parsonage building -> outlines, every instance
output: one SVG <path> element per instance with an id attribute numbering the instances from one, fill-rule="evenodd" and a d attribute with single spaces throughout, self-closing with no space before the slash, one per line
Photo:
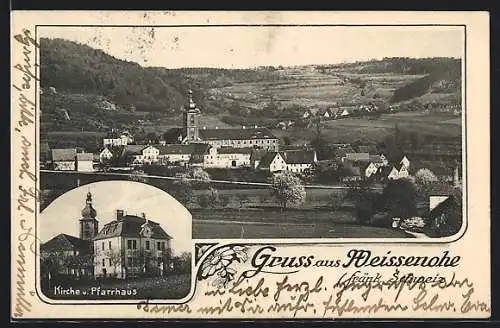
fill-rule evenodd
<path id="1" fill-rule="evenodd" d="M 122 210 L 117 208 L 114 220 L 108 223 L 100 230 L 96 211 L 92 204 L 92 195 L 89 191 L 86 200 L 86 204 L 81 213 L 81 217 L 79 220 L 79 237 L 72 236 L 65 234 L 59 234 L 40 246 L 42 266 L 46 274 L 71 276 L 75 278 L 86 277 L 112 277 L 124 279 L 131 276 L 144 275 L 162 275 L 174 265 L 171 246 L 172 237 L 158 223 L 148 219 L 144 212 L 140 216 L 127 214 Z"/>

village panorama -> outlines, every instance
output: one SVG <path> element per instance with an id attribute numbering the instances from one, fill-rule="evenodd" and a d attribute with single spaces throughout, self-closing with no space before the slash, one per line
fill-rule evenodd
<path id="1" fill-rule="evenodd" d="M 67 40 L 41 38 L 40 43 L 40 157 L 42 209 L 59 196 L 75 187 L 102 180 L 132 180 L 152 185 L 172 195 L 193 214 L 193 238 L 438 238 L 456 235 L 462 227 L 462 110 L 461 60 L 453 58 L 414 58 L 390 57 L 369 61 L 327 65 L 271 66 L 241 69 L 199 68 L 171 69 L 142 66 L 115 58 L 98 49 Z"/>

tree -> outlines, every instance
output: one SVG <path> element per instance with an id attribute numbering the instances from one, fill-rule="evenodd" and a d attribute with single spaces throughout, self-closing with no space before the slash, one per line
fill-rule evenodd
<path id="1" fill-rule="evenodd" d="M 144 176 L 144 172 L 134 171 L 132 173 L 128 175 L 128 179 L 132 181 L 144 183 L 148 183 L 148 178 Z"/>
<path id="2" fill-rule="evenodd" d="M 197 199 L 198 205 L 202 208 L 207 208 L 209 205 L 208 195 L 206 194 L 200 194 L 202 195 L 198 195 Z"/>
<path id="3" fill-rule="evenodd" d="M 208 206 L 213 209 L 213 208 L 217 207 L 217 206 L 219 202 L 219 195 L 218 190 L 212 187 L 210 187 L 207 193 Z"/>
<path id="4" fill-rule="evenodd" d="M 349 188 L 345 198 L 349 200 L 354 203 L 355 208 L 356 212 L 356 217 L 359 224 L 364 224 L 370 220 L 374 214 L 375 214 L 380 210 L 382 201 L 379 193 L 375 192 L 370 189 L 367 181 L 354 181 L 347 184 Z"/>
<path id="5" fill-rule="evenodd" d="M 249 199 L 248 195 L 244 194 L 239 194 L 237 198 L 239 205 L 239 210 L 245 206 L 249 200 Z"/>
<path id="6" fill-rule="evenodd" d="M 123 263 L 124 257 L 123 253 L 119 250 L 108 250 L 106 253 L 107 258 L 109 259 L 112 267 L 113 267 L 114 271 L 114 275 L 118 275 L 117 268 Z"/>
<path id="7" fill-rule="evenodd" d="M 415 183 L 419 186 L 426 186 L 438 181 L 438 179 L 434 173 L 429 169 L 425 168 L 423 168 L 418 170 L 415 174 Z"/>
<path id="8" fill-rule="evenodd" d="M 192 200 L 194 195 L 194 192 L 191 184 L 189 180 L 185 178 L 181 178 L 181 179 L 175 181 L 172 188 L 172 196 L 185 206 L 188 206 Z"/>
<path id="9" fill-rule="evenodd" d="M 333 153 L 334 153 L 329 144 L 327 140 L 317 135 L 310 143 L 310 144 L 316 151 L 319 160 L 329 159 L 333 157 Z"/>
<path id="10" fill-rule="evenodd" d="M 290 206 L 298 206 L 305 201 L 306 193 L 305 189 L 300 179 L 291 173 L 289 172 L 283 172 L 283 173 L 275 175 L 272 180 L 271 188 L 273 196 L 277 198 L 281 211 L 285 210 Z"/>
<path id="11" fill-rule="evenodd" d="M 190 172 L 191 178 L 202 181 L 203 182 L 208 182 L 210 179 L 210 175 L 205 171 L 201 168 L 197 167 L 198 168 L 195 168 Z"/>
<path id="12" fill-rule="evenodd" d="M 417 210 L 416 206 L 417 200 L 417 189 L 414 183 L 407 179 L 390 180 L 383 191 L 382 196 L 385 209 L 392 213 L 393 217 L 407 218 L 417 214 Z"/>
<path id="13" fill-rule="evenodd" d="M 222 207 L 227 207 L 230 201 L 230 199 L 227 195 L 221 194 L 219 196 L 219 205 Z"/>
<path id="14" fill-rule="evenodd" d="M 344 200 L 344 196 L 335 191 L 331 193 L 328 198 L 328 207 L 333 211 L 337 211 L 340 207 L 342 204 Z"/>

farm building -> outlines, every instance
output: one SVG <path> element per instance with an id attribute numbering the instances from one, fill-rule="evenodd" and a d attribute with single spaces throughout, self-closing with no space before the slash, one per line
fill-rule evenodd
<path id="1" fill-rule="evenodd" d="M 52 165 L 54 170 L 62 170 L 66 171 L 71 170 L 75 170 L 76 162 L 76 158 L 77 152 L 76 148 L 70 148 L 68 149 L 52 149 L 51 154 Z"/>

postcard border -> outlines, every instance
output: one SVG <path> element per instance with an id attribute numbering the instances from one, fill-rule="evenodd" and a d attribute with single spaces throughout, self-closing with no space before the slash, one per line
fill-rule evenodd
<path id="1" fill-rule="evenodd" d="M 455 243 L 464 236 L 468 228 L 468 184 L 467 137 L 467 24 L 210 24 L 128 24 L 45 24 L 35 24 L 35 40 L 38 40 L 38 27 L 169 27 L 173 28 L 184 27 L 206 28 L 215 27 L 372 27 L 406 27 L 410 26 L 419 27 L 463 27 L 464 36 L 464 43 L 462 63 L 462 92 L 461 96 L 462 102 L 462 185 L 465 192 L 462 197 L 463 207 L 463 217 L 461 229 L 454 235 L 447 237 L 412 241 L 412 239 L 390 238 L 374 238 L 370 240 L 366 238 L 350 238 L 346 240 L 342 238 L 291 238 L 259 239 L 255 238 L 249 239 L 232 239 L 228 238 L 208 239 L 192 238 L 192 251 L 197 243 L 215 243 L 227 245 L 235 243 L 249 245 L 261 245 L 265 244 L 280 245 L 299 245 L 303 246 L 324 245 L 372 244 L 377 243 L 378 245 L 391 244 L 420 245 L 434 245 Z M 38 264 L 39 260 L 35 257 L 35 276 L 35 291 L 39 299 L 44 303 L 52 305 L 62 304 L 69 305 L 127 305 L 136 304 L 140 299 L 123 302 L 92 302 L 88 303 L 82 302 L 73 303 L 72 300 L 54 303 L 45 301 L 40 295 L 38 289 Z M 39 98 L 39 81 L 35 86 L 35 108 L 37 108 L 37 118 L 35 122 L 35 165 L 37 169 L 35 173 L 37 187 L 39 191 L 40 177 L 38 143 L 39 135 L 38 114 Z M 183 304 L 188 303 L 194 295 L 196 288 L 196 269 L 196 262 L 192 259 L 192 281 L 191 292 L 183 298 L 190 297 L 182 302 L 174 302 L 177 300 L 166 300 L 162 303 L 150 302 L 154 305 Z M 38 241 L 38 226 L 39 202 L 35 214 L 35 237 Z M 38 60 L 38 51 L 35 51 L 35 62 L 37 66 L 36 77 L 38 78 L 39 65 Z M 296 240 L 290 243 L 288 239 Z M 158 318 L 153 321 L 162 320 Z"/>

